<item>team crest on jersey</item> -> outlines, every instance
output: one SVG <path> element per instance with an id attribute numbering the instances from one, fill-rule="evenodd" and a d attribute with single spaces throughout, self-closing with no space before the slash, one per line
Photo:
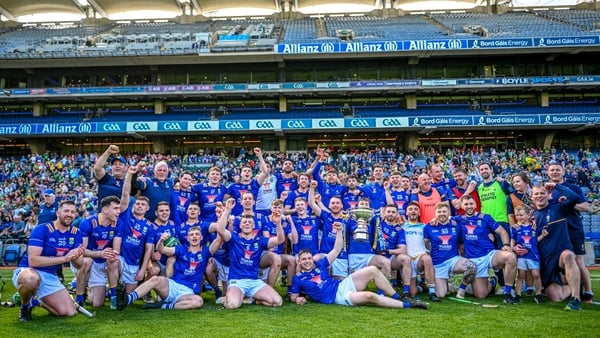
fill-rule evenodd
<path id="1" fill-rule="evenodd" d="M 74 245 L 74 238 L 69 238 L 69 245 Z"/>
<path id="2" fill-rule="evenodd" d="M 450 235 L 441 235 L 437 237 L 442 241 L 443 246 L 444 245 L 448 245 L 449 244 L 449 240 L 453 237 Z"/>
<path id="3" fill-rule="evenodd" d="M 110 230 L 112 231 L 109 231 L 109 238 L 114 238 L 114 231 Z"/>

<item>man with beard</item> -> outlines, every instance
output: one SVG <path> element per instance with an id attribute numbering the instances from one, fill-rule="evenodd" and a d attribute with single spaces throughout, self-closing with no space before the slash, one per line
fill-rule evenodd
<path id="1" fill-rule="evenodd" d="M 465 169 L 461 167 L 454 169 L 453 174 L 455 185 L 452 189 L 453 194 L 455 198 L 451 202 L 454 209 L 456 215 L 465 215 L 464 210 L 461 209 L 461 203 L 460 199 L 464 194 L 472 196 L 476 203 L 476 212 L 481 212 L 481 202 L 477 190 L 477 182 L 473 181 L 467 182 L 467 173 Z"/>
<path id="2" fill-rule="evenodd" d="M 65 200 L 60 203 L 57 213 L 57 220 L 51 223 L 40 224 L 34 228 L 29 239 L 27 251 L 14 271 L 12 279 L 14 285 L 21 298 L 20 321 L 32 321 L 31 313 L 34 306 L 39 305 L 41 301 L 48 311 L 57 316 L 74 316 L 77 312 L 76 306 L 68 292 L 56 274 L 57 269 L 65 263 L 71 262 L 75 267 L 81 267 L 83 250 L 81 232 L 71 225 L 77 214 L 76 206 L 73 201 Z M 37 299 L 32 298 L 37 295 Z"/>
<path id="3" fill-rule="evenodd" d="M 289 192 L 297 189 L 297 175 L 294 171 L 293 162 L 289 159 L 283 160 L 281 171 L 280 173 L 276 173 L 274 174 L 276 178 L 277 196 L 281 198 L 283 192 L 285 191 Z"/>
<path id="4" fill-rule="evenodd" d="M 356 207 L 360 199 L 364 198 L 366 196 L 361 187 L 358 186 L 358 177 L 355 175 L 349 175 L 346 179 L 346 184 L 345 189 L 343 189 L 341 197 L 343 202 L 343 206 L 345 210 L 348 210 Z"/>
<path id="5" fill-rule="evenodd" d="M 511 294 L 513 284 L 516 277 L 516 256 L 512 251 L 510 244 L 510 236 L 490 215 L 479 213 L 475 211 L 475 200 L 469 195 L 463 195 L 461 198 L 461 207 L 465 211 L 465 215 L 458 216 L 454 219 L 459 223 L 464 249 L 465 257 L 474 262 L 477 266 L 477 272 L 475 280 L 472 283 L 473 293 L 478 298 L 485 298 L 493 290 L 496 285 L 493 285 L 496 280 L 488 281 L 489 269 L 505 269 L 505 275 L 510 276 L 510 280 L 505 285 L 503 290 L 504 298 L 504 302 L 510 304 L 518 304 L 517 300 Z M 502 250 L 496 250 L 494 244 L 490 237 L 494 234 L 498 234 L 501 239 L 502 245 Z"/>
<path id="6" fill-rule="evenodd" d="M 297 198 L 303 198 L 306 200 L 308 197 L 308 188 L 310 180 L 309 176 L 303 173 L 298 175 L 298 184 L 297 189 L 290 192 L 285 200 L 285 206 L 284 215 L 296 215 L 296 210 L 294 209 L 295 203 L 294 203 Z M 312 210 L 308 207 L 307 213 L 312 215 Z"/>
<path id="7" fill-rule="evenodd" d="M 459 243 L 461 235 L 458 223 L 454 220 L 450 220 L 450 207 L 444 203 L 439 203 L 436 207 L 436 214 L 435 221 L 428 223 L 425 227 L 423 236 L 424 236 L 426 246 L 431 248 L 431 256 L 435 273 L 436 295 L 441 298 L 445 297 L 448 291 L 448 281 L 451 274 L 457 274 L 462 273 L 463 277 L 457 293 L 457 298 L 464 298 L 466 287 L 474 280 L 477 270 L 477 266 L 472 261 L 460 256 L 459 251 Z"/>
<path id="8" fill-rule="evenodd" d="M 447 194 L 438 190 L 437 188 L 432 187 L 430 175 L 424 173 L 418 176 L 418 187 L 412 190 L 411 201 L 417 203 L 420 212 L 419 219 L 423 222 L 430 222 L 435 216 L 435 206 L 442 201 L 447 203 Z"/>
<path id="9" fill-rule="evenodd" d="M 576 260 L 581 276 L 580 280 L 584 288 L 584 292 L 582 296 L 583 301 L 589 303 L 593 302 L 594 294 L 592 290 L 592 286 L 590 274 L 584 262 L 585 250 L 585 236 L 580 212 L 589 212 L 590 205 L 580 187 L 576 184 L 572 184 L 564 181 L 564 167 L 558 162 L 551 162 L 547 169 L 550 182 L 563 186 L 569 189 L 578 196 L 577 202 L 567 215 L 567 219 L 569 238 L 573 247 L 573 250 L 576 255 Z M 550 204 L 558 203 L 560 195 L 550 193 Z"/>

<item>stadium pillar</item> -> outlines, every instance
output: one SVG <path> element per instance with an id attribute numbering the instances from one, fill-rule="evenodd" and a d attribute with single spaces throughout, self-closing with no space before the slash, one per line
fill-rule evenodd
<path id="1" fill-rule="evenodd" d="M 282 96 L 279 97 L 279 108 L 280 112 L 287 112 L 287 101 L 286 97 L 282 95 Z"/>
<path id="2" fill-rule="evenodd" d="M 46 152 L 48 144 L 47 140 L 28 139 L 27 142 L 31 150 L 31 153 L 43 154 Z"/>
<path id="3" fill-rule="evenodd" d="M 410 151 L 418 149 L 418 137 L 417 133 L 413 132 L 407 132 L 405 135 L 405 141 L 404 148 L 408 151 Z"/>
<path id="4" fill-rule="evenodd" d="M 406 108 L 409 109 L 416 109 L 417 107 L 417 96 L 414 94 L 408 94 L 405 96 L 406 102 Z"/>
<path id="5" fill-rule="evenodd" d="M 153 147 L 153 151 L 157 153 L 165 154 L 167 153 L 166 144 L 165 140 L 162 138 L 154 138 L 156 139 L 152 139 Z"/>
<path id="6" fill-rule="evenodd" d="M 287 151 L 287 138 L 284 136 L 282 136 L 278 138 L 279 144 L 279 150 L 282 154 L 283 153 Z"/>
<path id="7" fill-rule="evenodd" d="M 45 106 L 43 102 L 34 102 L 33 107 L 33 115 L 37 117 L 38 116 L 42 116 L 44 111 Z"/>
<path id="8" fill-rule="evenodd" d="M 548 92 L 542 92 L 538 94 L 539 96 L 539 100 L 541 107 L 549 107 L 549 97 Z"/>
<path id="9" fill-rule="evenodd" d="M 165 113 L 165 102 L 162 100 L 155 100 L 154 105 L 155 114 L 160 114 L 158 115 Z"/>
<path id="10" fill-rule="evenodd" d="M 549 132 L 545 134 L 542 133 L 538 134 L 537 140 L 536 141 L 536 145 L 538 148 L 545 149 L 551 149 L 552 143 L 556 132 Z"/>

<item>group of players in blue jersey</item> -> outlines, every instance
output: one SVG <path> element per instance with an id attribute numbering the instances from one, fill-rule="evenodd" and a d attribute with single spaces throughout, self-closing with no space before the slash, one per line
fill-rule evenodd
<path id="1" fill-rule="evenodd" d="M 514 305 L 522 300 L 520 287 L 526 279 L 527 286 L 536 291 L 535 302 L 569 300 L 566 310 L 581 310 L 580 283 L 584 284 L 585 300 L 592 299 L 593 294 L 579 263 L 578 239 L 570 218 L 575 208 L 583 208 L 578 191 L 560 181 L 559 169 L 545 186 L 535 186 L 525 192 L 506 189 L 506 183 L 486 175 L 486 164 L 480 164 L 483 183 L 466 182 L 463 169 L 454 170 L 454 180 L 441 179 L 436 165 L 419 176 L 414 187 L 409 177 L 394 171 L 386 174 L 382 166 L 373 167 L 373 181 L 360 187 L 355 176 L 340 177 L 335 169 L 321 170 L 329 155 L 321 148 L 316 149 L 316 159 L 305 173 L 295 173 L 291 161 L 285 159 L 280 173 L 273 174 L 260 148 L 254 148 L 260 169 L 255 178 L 251 167 L 241 167 L 239 180 L 227 187 L 222 184 L 220 167 L 209 168 L 206 183 L 193 184 L 191 173 L 185 171 L 175 180 L 169 177 L 169 164 L 163 161 L 154 164 L 153 177 L 137 177 L 146 164 L 129 165 L 112 144 L 98 159 L 94 166 L 99 200 L 98 211 L 75 227 L 71 224 L 77 213 L 74 202 L 63 200 L 56 209 L 56 219 L 36 226 L 30 236 L 27 252 L 13 274 L 13 282 L 21 296 L 20 320 L 30 321 L 33 307 L 40 305 L 55 315 L 71 316 L 88 301 L 94 307 L 103 306 L 107 297 L 111 308 L 121 310 L 138 299 L 155 293 L 158 299 L 143 305 L 148 308 L 189 309 L 203 307 L 202 293 L 205 279 L 215 291 L 217 303 L 228 309 L 238 308 L 247 301 L 268 306 L 282 306 L 283 298 L 274 288 L 281 271 L 286 273 L 281 282 L 287 286 L 286 299 L 302 306 L 308 299 L 327 304 L 355 305 L 370 304 L 385 307 L 426 309 L 429 305 L 418 298 L 421 276 L 427 286 L 429 301 L 438 302 L 450 293 L 449 280 L 453 274 L 463 274 L 455 296 L 463 299 L 468 291 L 480 298 L 487 297 L 497 286 L 503 286 L 504 302 Z M 76 294 L 74 302 L 55 272 L 67 262 L 76 272 Z M 510 223 L 493 216 L 503 204 Z M 400 293 L 390 284 L 390 277 L 397 273 Z M 377 292 L 365 291 L 371 281 L 377 287 Z M 505 273 L 489 277 L 490 269 Z M 110 161 L 110 171 L 104 169 Z"/>

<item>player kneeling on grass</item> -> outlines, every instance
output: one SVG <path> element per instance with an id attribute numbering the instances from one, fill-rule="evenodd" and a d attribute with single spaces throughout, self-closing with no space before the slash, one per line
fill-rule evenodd
<path id="1" fill-rule="evenodd" d="M 400 296 L 392 287 L 386 277 L 374 266 L 369 266 L 354 272 L 343 280 L 336 280 L 328 274 L 328 266 L 334 261 L 341 251 L 343 240 L 341 223 L 334 223 L 334 229 L 336 236 L 334 247 L 327 255 L 315 262 L 310 250 L 302 250 L 298 255 L 299 272 L 294 276 L 292 285 L 289 290 L 291 301 L 302 306 L 307 301 L 305 297 L 299 296 L 302 291 L 315 301 L 326 304 L 336 304 L 350 306 L 372 304 L 379 307 L 400 308 L 416 308 L 427 309 L 427 304 L 420 301 L 406 302 L 400 301 Z M 372 280 L 376 287 L 384 292 L 385 296 L 381 296 L 371 291 L 364 291 Z"/>
<path id="2" fill-rule="evenodd" d="M 157 250 L 164 255 L 176 257 L 173 276 L 169 278 L 162 276 L 154 276 L 139 286 L 131 294 L 126 294 L 124 284 L 120 283 L 117 292 L 117 309 L 120 310 L 154 290 L 163 301 L 155 303 L 146 303 L 143 308 L 182 309 L 195 309 L 203 306 L 203 300 L 200 295 L 203 277 L 208 260 L 210 256 L 209 248 L 201 245 L 202 235 L 199 227 L 194 226 L 189 229 L 187 235 L 188 245 L 179 245 L 172 247 L 165 246 L 165 240 L 171 236 L 167 233 L 163 233 L 157 245 Z"/>

